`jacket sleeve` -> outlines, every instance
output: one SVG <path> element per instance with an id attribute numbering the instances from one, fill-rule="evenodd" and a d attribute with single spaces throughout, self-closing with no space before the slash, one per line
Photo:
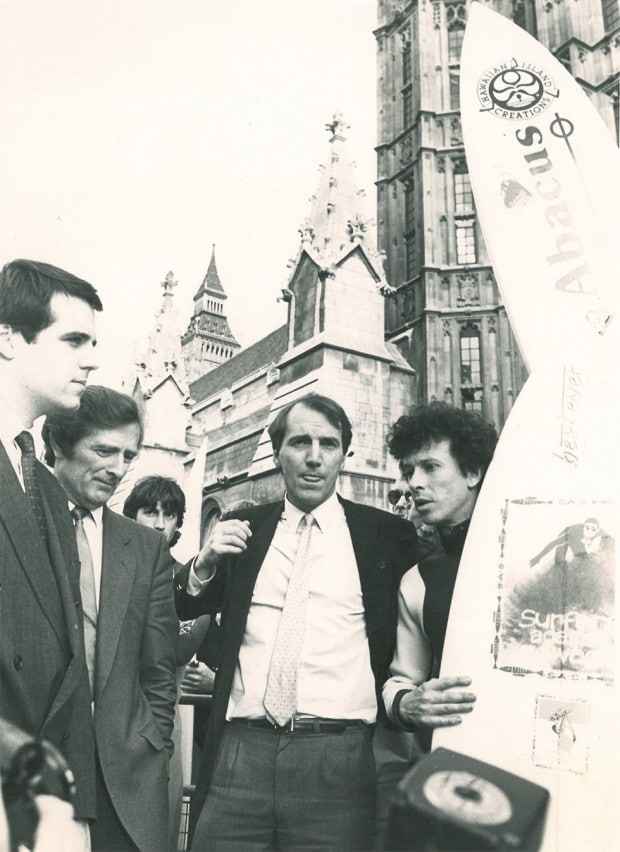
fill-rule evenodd
<path id="1" fill-rule="evenodd" d="M 187 588 L 189 574 L 194 558 L 181 567 L 177 562 L 177 569 L 174 575 L 174 599 L 177 615 L 180 620 L 190 620 L 206 614 L 215 614 L 221 610 L 227 569 L 225 563 L 216 569 L 214 576 L 205 587 L 202 593 L 198 595 L 192 595 Z"/>
<path id="2" fill-rule="evenodd" d="M 400 691 L 413 689 L 425 681 L 431 673 L 433 658 L 431 647 L 424 630 L 423 619 L 423 610 L 425 587 L 417 567 L 414 567 L 404 575 L 399 591 L 396 651 L 390 669 L 390 677 L 384 685 L 382 695 L 388 718 L 394 723 L 400 724 L 393 711 L 394 702 Z"/>
<path id="3" fill-rule="evenodd" d="M 173 746 L 171 738 L 174 722 L 176 694 L 176 650 L 179 626 L 175 610 L 173 593 L 170 582 L 171 568 L 171 558 L 163 537 L 156 555 L 149 601 L 142 639 L 140 663 L 140 681 L 142 689 L 148 701 L 167 749 L 172 754 Z"/>

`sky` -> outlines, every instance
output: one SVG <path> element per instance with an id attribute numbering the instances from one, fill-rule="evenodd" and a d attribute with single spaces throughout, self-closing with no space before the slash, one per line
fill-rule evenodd
<path id="1" fill-rule="evenodd" d="M 0 83 L 0 263 L 23 256 L 54 263 L 92 282 L 105 303 L 99 326 L 101 367 L 94 379 L 117 387 L 134 355 L 134 341 L 145 337 L 161 302 L 161 283 L 170 269 L 176 278 L 175 303 L 184 328 L 192 311 L 192 298 L 207 270 L 213 243 L 221 281 L 228 295 L 227 310 L 233 333 L 245 347 L 285 321 L 285 305 L 275 301 L 287 278 L 287 263 L 299 247 L 298 227 L 309 210 L 309 198 L 318 185 L 318 165 L 326 159 L 329 137 L 323 126 L 339 110 L 351 127 L 347 132 L 349 154 L 357 164 L 358 186 L 368 192 L 368 212 L 374 211 L 376 120 L 376 0 L 236 0 L 230 3 L 207 0 L 111 0 L 107 2 L 0 0 L 0 48 L 3 68 Z"/>

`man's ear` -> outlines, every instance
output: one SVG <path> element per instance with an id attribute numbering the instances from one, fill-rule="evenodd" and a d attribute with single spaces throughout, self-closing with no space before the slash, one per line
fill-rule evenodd
<path id="1" fill-rule="evenodd" d="M 274 464 L 277 469 L 280 469 L 279 452 L 275 450 L 273 452 L 273 458 Z"/>
<path id="2" fill-rule="evenodd" d="M 11 326 L 7 324 L 0 324 L 0 355 L 7 360 L 11 360 L 15 357 L 14 336 L 15 332 Z"/>
<path id="3" fill-rule="evenodd" d="M 466 475 L 466 481 L 469 489 L 473 489 L 477 487 L 480 483 L 482 479 L 482 472 L 479 468 L 478 470 L 468 472 Z"/>

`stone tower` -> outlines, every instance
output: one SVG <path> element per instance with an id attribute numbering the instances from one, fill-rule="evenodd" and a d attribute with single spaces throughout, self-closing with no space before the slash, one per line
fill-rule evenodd
<path id="1" fill-rule="evenodd" d="M 183 354 L 188 380 L 191 382 L 233 357 L 240 346 L 231 332 L 225 310 L 225 303 L 227 296 L 220 281 L 215 259 L 214 245 L 208 269 L 199 289 L 193 297 L 194 309 L 188 326 L 181 339 Z"/>
<path id="2" fill-rule="evenodd" d="M 478 223 L 463 148 L 459 111 L 459 84 L 460 52 L 470 3 L 452 0 L 379 0 L 377 38 L 378 60 L 378 246 L 386 252 L 386 278 L 397 293 L 386 305 L 386 334 L 417 371 L 419 402 L 440 398 L 461 407 L 477 410 L 501 427 L 527 375 L 504 311 Z M 537 36 L 579 79 L 617 138 L 620 25 L 617 0 L 582 0 L 578 3 L 544 2 L 529 0 L 491 0 L 490 6 Z"/>
<path id="3" fill-rule="evenodd" d="M 341 495 L 371 505 L 388 507 L 386 494 L 394 477 L 394 462 L 388 456 L 385 438 L 387 427 L 415 401 L 415 372 L 395 348 L 384 340 L 384 309 L 386 294 L 391 292 L 383 273 L 383 258 L 376 250 L 373 222 L 366 217 L 364 194 L 357 189 L 355 171 L 345 140 L 346 126 L 340 114 L 326 125 L 330 141 L 307 216 L 299 228 L 300 241 L 278 299 L 287 307 L 287 323 L 192 383 L 194 432 L 208 435 L 203 498 L 203 520 L 238 501 L 250 499 L 260 504 L 281 498 L 284 488 L 280 471 L 275 466 L 267 426 L 283 406 L 312 392 L 328 395 L 342 403 L 353 424 L 353 443 L 338 485 Z"/>
<path id="4" fill-rule="evenodd" d="M 161 284 L 163 291 L 162 302 L 145 341 L 136 347 L 135 366 L 123 381 L 123 389 L 134 398 L 140 410 L 144 431 L 141 451 L 111 501 L 109 506 L 119 510 L 137 479 L 148 474 L 168 475 L 183 483 L 184 477 L 184 461 L 188 453 L 186 437 L 191 420 L 192 401 L 184 366 L 180 340 L 181 324 L 174 303 L 174 290 L 178 284 L 170 271 Z"/>

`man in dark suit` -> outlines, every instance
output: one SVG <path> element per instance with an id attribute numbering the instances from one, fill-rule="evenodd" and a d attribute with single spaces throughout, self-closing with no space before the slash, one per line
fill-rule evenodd
<path id="1" fill-rule="evenodd" d="M 192 849 L 370 849 L 373 842 L 376 788 L 372 736 L 378 705 L 378 692 L 387 674 L 395 639 L 399 577 L 417 560 L 417 541 L 414 526 L 385 512 L 341 499 L 334 491 L 351 441 L 351 425 L 344 410 L 332 399 L 312 394 L 282 409 L 269 428 L 275 461 L 282 471 L 286 488 L 285 501 L 244 510 L 237 519 L 220 522 L 212 535 L 209 552 L 197 569 L 186 568 L 175 582 L 197 596 L 205 610 L 222 611 L 222 651 L 201 771 L 192 807 L 195 826 Z"/>
<path id="2" fill-rule="evenodd" d="M 172 560 L 164 536 L 111 511 L 106 506 L 138 452 L 143 435 L 137 406 L 129 396 L 97 385 L 86 388 L 78 411 L 48 416 L 43 431 L 47 457 L 70 502 L 82 565 L 82 596 L 85 625 L 85 645 L 92 692 L 96 750 L 97 817 L 90 827 L 93 850 L 166 850 L 168 839 L 168 771 L 176 694 L 175 657 L 178 628 L 172 585 Z M 90 564 L 91 595 L 84 585 L 85 566 Z"/>
<path id="3" fill-rule="evenodd" d="M 90 284 L 50 264 L 18 259 L 6 265 L 0 273 L 0 579 L 2 590 L 0 618 L 0 715 L 34 737 L 45 738 L 58 747 L 70 765 L 77 782 L 75 817 L 83 820 L 94 815 L 94 767 L 92 721 L 79 618 L 79 563 L 73 528 L 61 487 L 36 459 L 31 429 L 34 419 L 54 411 L 77 408 L 90 371 L 98 366 L 92 349 L 96 342 L 94 312 L 102 309 L 98 295 Z"/>

